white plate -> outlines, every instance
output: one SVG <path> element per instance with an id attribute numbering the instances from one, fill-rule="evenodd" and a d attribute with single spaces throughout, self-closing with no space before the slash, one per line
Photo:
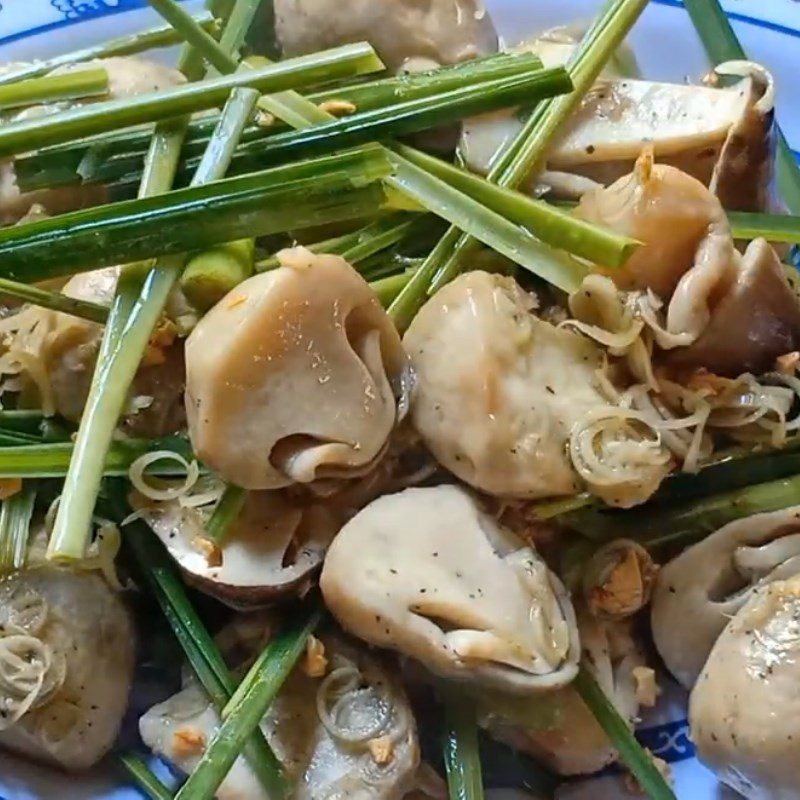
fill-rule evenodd
<path id="1" fill-rule="evenodd" d="M 142 29 L 158 21 L 144 0 L 0 0 L 0 62 L 39 59 Z M 800 154 L 800 81 L 796 80 L 800 47 L 800 3 L 794 0 L 722 0 L 748 56 L 770 68 L 776 77 L 779 121 L 793 150 Z M 699 77 L 707 70 L 707 62 L 698 38 L 679 0 L 653 0 L 633 31 L 630 40 L 644 75 L 655 79 L 676 80 Z M 679 800 L 719 800 L 737 795 L 717 785 L 712 775 L 694 760 L 683 708 L 684 696 L 673 686 L 655 714 L 646 719 L 639 733 L 643 743 L 671 765 Z M 139 792 L 122 784 L 111 770 L 98 769 L 89 777 L 65 776 L 0 755 L 0 800 L 142 800 Z M 601 4 L 598 0 L 486 0 L 501 34 L 510 44 L 537 31 L 560 24 L 591 19 Z M 624 795 L 619 774 L 611 773 L 600 778 L 574 783 L 559 794 L 560 800 L 615 800 Z M 166 781 L 173 780 L 166 769 L 158 763 L 153 766 Z M 187 0 L 187 6 L 201 8 L 200 0 Z"/>

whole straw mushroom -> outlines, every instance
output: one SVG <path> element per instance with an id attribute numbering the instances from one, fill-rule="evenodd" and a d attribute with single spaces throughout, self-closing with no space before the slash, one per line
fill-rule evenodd
<path id="1" fill-rule="evenodd" d="M 295 56 L 343 44 L 365 40 L 371 43 L 389 70 L 412 69 L 420 65 L 431 66 L 454 63 L 496 52 L 498 48 L 498 39 L 491 19 L 482 0 L 430 0 L 422 4 L 415 0 L 351 0 L 345 10 L 334 0 L 276 0 L 274 4 L 276 35 L 285 56 Z"/>
<path id="2" fill-rule="evenodd" d="M 327 552 L 320 583 L 327 607 L 347 631 L 372 644 L 393 649 L 416 659 L 433 672 L 472 683 L 519 692 L 546 691 L 565 685 L 576 675 L 579 652 L 578 637 L 572 605 L 562 585 L 532 548 L 485 514 L 466 491 L 453 485 L 408 490 L 373 501 L 344 526 Z"/>
<path id="3" fill-rule="evenodd" d="M 776 581 L 752 592 L 744 605 L 726 625 L 716 642 L 691 694 L 689 708 L 691 735 L 701 761 L 713 770 L 719 779 L 750 800 L 796 800 L 800 795 L 800 761 L 797 757 L 797 742 L 800 737 L 800 695 L 797 690 L 800 673 L 800 580 L 796 576 L 786 581 Z"/>
<path id="4" fill-rule="evenodd" d="M 757 590 L 773 581 L 790 577 L 800 572 L 800 505 L 780 511 L 758 514 L 727 524 L 700 542 L 685 550 L 661 569 L 656 582 L 651 608 L 651 625 L 655 644 L 668 669 L 683 686 L 690 688 L 694 685 L 715 642 L 727 623 Z"/>
<path id="5" fill-rule="evenodd" d="M 302 247 L 280 253 L 281 267 L 252 277 L 235 288 L 202 318 L 186 342 L 186 406 L 190 436 L 197 456 L 229 482 L 250 490 L 271 489 L 328 478 L 353 478 L 369 472 L 386 451 L 390 435 L 400 417 L 410 382 L 409 364 L 395 328 L 367 283 L 342 257 L 314 254 Z"/>

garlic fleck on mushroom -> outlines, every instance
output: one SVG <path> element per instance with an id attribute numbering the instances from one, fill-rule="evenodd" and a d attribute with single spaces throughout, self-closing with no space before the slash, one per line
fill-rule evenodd
<path id="1" fill-rule="evenodd" d="M 649 667 L 643 666 L 637 666 L 632 669 L 632 674 L 636 684 L 636 696 L 638 703 L 642 706 L 650 708 L 655 707 L 660 690 L 656 680 L 655 670 Z"/>
<path id="2" fill-rule="evenodd" d="M 313 635 L 308 637 L 303 668 L 305 672 L 309 677 L 316 678 L 322 677 L 326 674 L 328 666 L 328 660 L 325 654 L 325 648 L 322 642 Z"/>

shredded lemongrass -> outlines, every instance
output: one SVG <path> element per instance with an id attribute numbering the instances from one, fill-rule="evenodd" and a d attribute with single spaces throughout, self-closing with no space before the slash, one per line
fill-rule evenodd
<path id="1" fill-rule="evenodd" d="M 188 494 L 197 481 L 200 475 L 199 467 L 196 461 L 189 461 L 180 454 L 166 450 L 161 450 L 144 454 L 135 460 L 130 466 L 128 475 L 133 486 L 139 493 L 152 500 L 161 501 L 175 500 Z M 150 465 L 163 460 L 172 460 L 178 462 L 186 471 L 186 475 L 181 484 L 156 487 L 148 483 L 145 478 L 145 472 Z"/>

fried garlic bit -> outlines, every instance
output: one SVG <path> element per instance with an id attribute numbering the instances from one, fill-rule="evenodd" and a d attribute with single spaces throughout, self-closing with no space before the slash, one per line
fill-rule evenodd
<path id="1" fill-rule="evenodd" d="M 651 708 L 655 706 L 659 695 L 661 691 L 656 681 L 655 672 L 652 668 L 644 666 L 637 666 L 633 668 L 632 673 L 635 683 L 635 692 L 638 703 L 642 706 Z"/>
<path id="2" fill-rule="evenodd" d="M 615 620 L 622 619 L 636 613 L 649 602 L 653 585 L 658 569 L 645 549 L 632 540 L 618 539 L 600 548 L 590 559 L 584 572 L 583 589 L 584 597 L 590 613 L 597 618 Z"/>
<path id="3" fill-rule="evenodd" d="M 173 321 L 164 316 L 151 335 L 144 355 L 142 361 L 142 366 L 152 366 L 164 364 L 166 361 L 165 351 L 173 345 L 177 336 L 177 327 Z"/>
<path id="4" fill-rule="evenodd" d="M 335 116 L 344 116 L 349 115 L 355 112 L 358 108 L 352 102 L 341 99 L 330 99 L 319 104 L 319 109 Z"/>
<path id="5" fill-rule="evenodd" d="M 200 536 L 196 536 L 193 540 L 193 546 L 204 556 L 209 567 L 217 567 L 221 566 L 223 562 L 221 549 L 214 541 L 206 537 Z"/>
<path id="6" fill-rule="evenodd" d="M 370 740 L 367 745 L 373 760 L 379 765 L 384 765 L 392 761 L 394 749 L 391 736 L 385 735 Z"/>
<path id="7" fill-rule="evenodd" d="M 328 666 L 328 660 L 325 654 L 325 648 L 322 642 L 314 636 L 310 635 L 307 642 L 305 657 L 303 664 L 303 670 L 308 677 L 315 678 L 321 678 L 326 674 Z"/>
<path id="8" fill-rule="evenodd" d="M 4 500 L 20 492 L 22 487 L 22 482 L 21 478 L 12 477 L 10 478 L 0 479 L 0 500 Z"/>
<path id="9" fill-rule="evenodd" d="M 206 742 L 205 735 L 199 730 L 188 726 L 180 728 L 174 733 L 173 740 L 173 751 L 176 757 L 183 758 L 201 754 L 205 750 Z"/>

